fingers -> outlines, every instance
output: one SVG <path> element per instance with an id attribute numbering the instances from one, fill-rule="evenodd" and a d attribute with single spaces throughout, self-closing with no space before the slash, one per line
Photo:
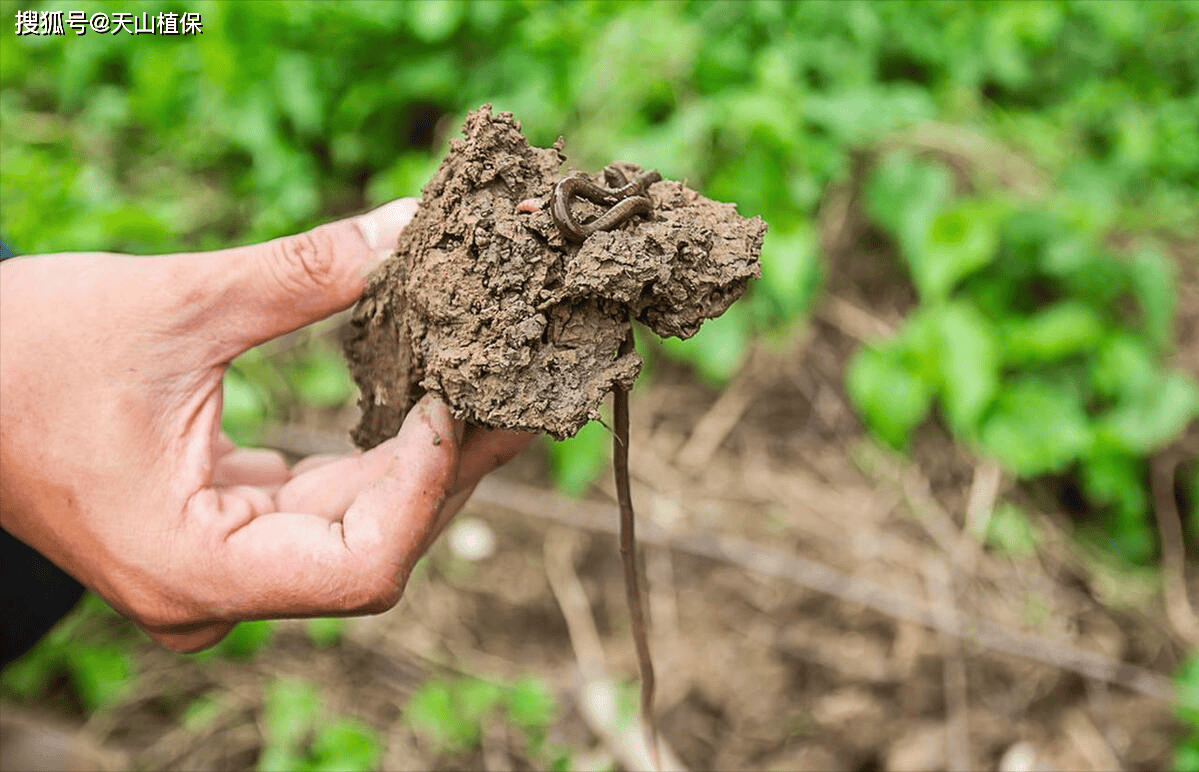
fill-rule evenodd
<path id="1" fill-rule="evenodd" d="M 345 456 L 329 454 L 319 454 L 304 458 L 296 463 L 292 468 L 291 473 L 293 477 L 327 464 L 342 460 Z"/>
<path id="2" fill-rule="evenodd" d="M 539 436 L 533 433 L 499 430 L 485 430 L 471 427 L 465 438 L 459 465 L 458 488 L 467 487 L 473 488 L 481 478 L 521 453 Z"/>
<path id="3" fill-rule="evenodd" d="M 413 198 L 403 198 L 386 204 L 358 218 L 358 225 L 368 246 L 372 250 L 375 261 L 380 261 L 390 256 L 396 249 L 400 234 L 415 214 L 419 201 Z"/>
<path id="4" fill-rule="evenodd" d="M 147 628 L 147 633 L 159 644 L 177 653 L 192 653 L 211 647 L 218 643 L 232 630 L 236 623 L 218 622 L 165 631 L 158 631 Z"/>
<path id="5" fill-rule="evenodd" d="M 219 457 L 214 466 L 212 483 L 219 486 L 234 485 L 261 486 L 278 486 L 287 482 L 291 474 L 286 462 L 281 454 L 270 449 L 231 449 Z"/>
<path id="6" fill-rule="evenodd" d="M 447 526 L 463 507 L 475 490 L 476 484 L 471 484 L 448 497 L 442 507 L 436 523 L 426 538 L 422 552 L 427 551 L 436 541 Z"/>
<path id="7" fill-rule="evenodd" d="M 430 436 L 419 436 L 401 431 L 399 435 L 360 455 L 325 461 L 310 461 L 304 466 L 298 465 L 291 478 L 275 495 L 279 511 L 304 511 L 332 521 L 341 519 L 352 503 L 369 484 L 386 475 L 395 462 L 397 454 L 410 451 L 404 444 L 414 445 L 411 452 L 421 453 L 430 448 L 452 453 L 457 461 L 463 427 L 462 423 L 451 419 L 449 432 L 436 431 Z M 443 404 L 428 396 L 413 408 L 413 412 L 428 410 L 435 404 L 437 409 L 448 413 Z"/>
<path id="8" fill-rule="evenodd" d="M 215 620 L 223 620 L 356 613 L 377 613 L 395 604 L 413 566 L 438 523 L 438 515 L 457 474 L 458 456 L 454 422 L 442 402 L 427 398 L 411 411 L 396 439 L 376 448 L 386 451 L 381 475 L 358 490 L 339 522 L 308 512 L 282 511 L 262 514 L 242 522 L 241 527 L 221 539 L 212 576 L 218 578 L 206 588 L 205 605 L 212 607 Z M 216 506 L 231 510 L 239 508 L 229 492 L 221 496 L 197 497 L 198 506 Z M 188 513 L 198 522 L 236 522 L 236 517 L 222 513 Z M 332 464 L 308 472 L 315 474 Z"/>
<path id="9" fill-rule="evenodd" d="M 476 429 L 464 442 L 463 458 L 459 461 L 458 490 L 445 498 L 432 524 L 425 533 L 409 564 L 402 571 L 402 576 L 406 577 L 416 559 L 432 545 L 473 494 L 479 478 L 516 455 L 535 439 L 536 435 L 514 432 L 491 431 Z M 189 626 L 146 630 L 154 640 L 167 648 L 180 653 L 198 651 L 217 644 L 233 627 L 235 623 L 215 622 Z M 350 459 L 328 456 L 312 456 L 298 463 L 292 473 L 303 473 L 305 469 L 328 469 Z M 381 585 L 388 594 L 376 601 L 387 606 L 393 605 L 390 595 L 392 585 Z M 347 608 L 324 609 L 316 613 L 345 613 Z M 396 582 L 394 586 L 402 592 L 403 582 Z M 255 509 L 254 502 L 248 502 L 251 510 Z M 386 444 L 373 450 L 381 450 Z"/>
<path id="10" fill-rule="evenodd" d="M 340 519 L 360 490 L 384 473 L 393 455 L 398 436 L 358 456 L 340 458 L 315 456 L 297 463 L 291 478 L 276 494 L 276 502 L 280 511 L 302 511 L 318 515 L 330 521 Z M 536 438 L 535 434 L 470 428 L 463 439 L 456 433 L 462 430 L 462 422 L 455 422 L 454 438 L 439 438 L 440 442 L 458 441 L 461 446 L 458 476 L 449 493 L 455 496 L 465 488 L 473 488 L 481 478 L 522 452 Z"/>
<path id="11" fill-rule="evenodd" d="M 222 314 L 204 313 L 206 327 L 218 326 L 217 338 L 233 346 L 229 358 L 253 346 L 326 317 L 353 304 L 364 290 L 368 273 L 394 249 L 400 233 L 418 206 L 414 199 L 400 199 L 360 216 L 323 225 L 308 231 L 259 244 L 198 255 L 176 255 L 170 269 L 200 271 L 203 294 Z"/>
<path id="12" fill-rule="evenodd" d="M 437 525 L 432 529 L 424 549 L 432 545 L 469 499 L 481 478 L 513 458 L 525 449 L 535 440 L 537 434 L 499 430 L 487 430 L 470 426 L 464 441 L 457 480 L 453 491 L 444 504 L 438 518 Z"/>

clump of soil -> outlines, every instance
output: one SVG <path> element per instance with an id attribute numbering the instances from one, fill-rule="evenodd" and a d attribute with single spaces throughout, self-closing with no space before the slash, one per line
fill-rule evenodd
<path id="1" fill-rule="evenodd" d="M 713 201 L 675 181 L 659 181 L 648 188 L 654 211 L 574 244 L 563 239 L 550 212 L 549 200 L 565 159 L 561 137 L 551 149 L 531 147 L 511 113 L 493 114 L 487 104 L 467 117 L 464 140 L 455 140 L 434 178 L 426 185 L 417 213 L 402 234 L 393 257 L 376 270 L 355 310 L 345 349 L 352 373 L 361 390 L 362 420 L 352 435 L 358 447 L 371 448 L 396 434 L 409 408 L 427 391 L 441 396 L 458 419 L 493 428 L 546 432 L 560 439 L 572 435 L 588 421 L 599 417 L 600 401 L 616 387 L 630 388 L 642 364 L 636 352 L 617 354 L 632 318 L 661 336 L 693 336 L 705 319 L 720 315 L 745 291 L 749 278 L 761 276 L 758 258 L 766 226 L 760 218 L 739 217 L 733 205 Z M 579 199 L 572 204 L 581 221 L 603 208 Z M 633 164 L 617 165 L 631 175 L 641 170 Z"/>

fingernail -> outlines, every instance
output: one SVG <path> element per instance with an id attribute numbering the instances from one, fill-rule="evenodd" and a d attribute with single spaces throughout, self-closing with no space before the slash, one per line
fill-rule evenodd
<path id="1" fill-rule="evenodd" d="M 455 441 L 455 447 L 460 447 L 462 432 L 462 422 L 454 419 L 448 405 L 440 398 L 431 393 L 426 393 L 413 409 L 424 417 L 426 423 L 434 433 L 434 445 L 441 445 L 441 436 L 452 436 Z"/>
<path id="2" fill-rule="evenodd" d="M 411 198 L 404 198 L 385 204 L 357 218 L 357 223 L 364 240 L 371 252 L 372 258 L 367 267 L 368 272 L 392 255 L 396 248 L 400 233 L 413 217 L 418 207 L 419 200 Z"/>
<path id="3" fill-rule="evenodd" d="M 433 420 L 439 427 L 448 423 L 455 441 L 455 447 L 461 447 L 466 427 L 466 422 L 453 418 L 453 412 L 445 401 L 441 398 L 432 394 L 426 394 L 422 401 L 428 400 L 426 408 L 437 412 L 437 417 Z"/>

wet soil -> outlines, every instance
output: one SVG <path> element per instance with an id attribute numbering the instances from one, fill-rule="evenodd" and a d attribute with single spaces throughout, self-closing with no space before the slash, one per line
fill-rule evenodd
<path id="1" fill-rule="evenodd" d="M 562 439 L 599 416 L 598 405 L 616 385 L 629 389 L 642 364 L 638 354 L 616 355 L 632 318 L 662 336 L 690 337 L 706 319 L 721 315 L 761 271 L 757 260 L 766 226 L 760 218 L 742 218 L 732 205 L 715 202 L 675 181 L 658 181 L 648 191 L 654 207 L 648 218 L 636 217 L 612 230 L 596 232 L 577 245 L 562 238 L 547 203 L 564 161 L 561 139 L 553 148 L 532 148 L 511 113 L 493 114 L 487 104 L 467 117 L 463 139 L 455 140 L 436 175 L 425 188 L 418 212 L 402 234 L 394 256 L 374 273 L 354 313 L 345 352 L 361 392 L 362 419 L 353 436 L 359 447 L 369 448 L 396 434 L 409 407 L 427 391 L 443 397 L 458 418 L 487 427 L 545 432 Z M 577 217 L 601 210 L 587 201 L 575 200 Z M 621 163 L 622 171 L 636 173 L 640 167 Z M 533 198 L 533 207 L 517 205 Z"/>

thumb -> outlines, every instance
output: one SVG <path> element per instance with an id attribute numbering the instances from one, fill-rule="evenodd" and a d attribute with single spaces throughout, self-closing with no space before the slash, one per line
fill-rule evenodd
<path id="1" fill-rule="evenodd" d="M 226 276 L 226 310 L 237 333 L 235 343 L 242 350 L 317 321 L 349 306 L 362 295 L 369 272 L 394 251 L 399 235 L 416 212 L 417 199 L 399 199 L 365 214 L 323 225 L 303 233 L 279 238 L 265 243 L 219 251 L 204 256 L 210 268 Z"/>

